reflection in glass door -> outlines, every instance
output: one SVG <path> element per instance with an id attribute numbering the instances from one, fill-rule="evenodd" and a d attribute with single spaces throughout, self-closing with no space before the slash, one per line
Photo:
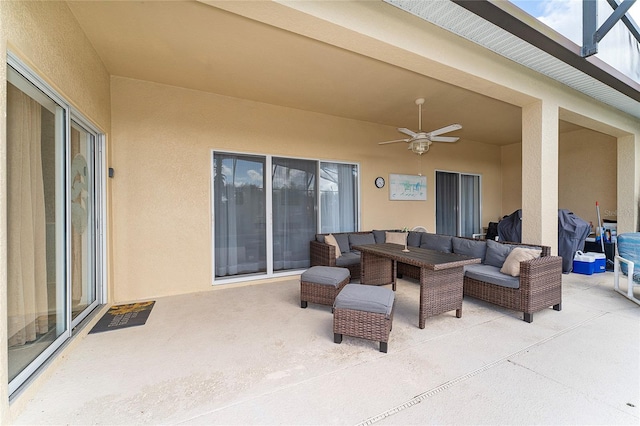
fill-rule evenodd
<path id="1" fill-rule="evenodd" d="M 100 228 L 98 224 L 101 184 L 96 177 L 100 169 L 102 137 L 58 95 L 12 55 L 7 53 L 8 62 L 7 73 L 7 310 L 9 394 L 14 392 L 72 335 L 72 331 L 101 301 L 101 282 L 96 271 L 101 270 Z"/>
<path id="2" fill-rule="evenodd" d="M 71 211 L 71 303 L 72 320 L 75 319 L 97 301 L 95 267 L 94 263 L 96 251 L 95 240 L 95 233 L 91 231 L 95 229 L 95 197 L 94 168 L 91 161 L 94 157 L 95 135 L 72 120 L 70 139 L 70 154 L 71 162 L 69 188 Z"/>
<path id="3" fill-rule="evenodd" d="M 214 152 L 214 178 L 213 200 L 214 216 L 214 269 L 216 278 L 228 278 L 244 274 L 265 274 L 267 270 L 266 235 L 265 157 Z"/>

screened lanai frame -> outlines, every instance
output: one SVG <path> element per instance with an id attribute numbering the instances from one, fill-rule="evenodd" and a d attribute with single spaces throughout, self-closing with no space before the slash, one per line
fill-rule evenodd
<path id="1" fill-rule="evenodd" d="M 17 391 L 31 379 L 55 353 L 79 331 L 95 313 L 97 307 L 105 303 L 107 299 L 106 236 L 106 174 L 105 135 L 89 120 L 16 55 L 12 51 L 7 51 L 7 80 L 23 81 L 18 88 L 21 92 L 46 99 L 54 103 L 59 114 L 55 117 L 56 125 L 61 125 L 60 146 L 55 146 L 56 181 L 55 186 L 56 195 L 55 200 L 55 213 L 64 212 L 60 221 L 56 220 L 55 230 L 56 258 L 56 282 L 62 283 L 64 288 L 56 288 L 56 299 L 62 298 L 60 306 L 63 310 L 62 324 L 56 323 L 56 338 L 7 383 L 10 399 L 17 395 Z M 91 136 L 93 147 L 91 160 L 93 188 L 91 200 L 93 207 L 90 212 L 91 234 L 91 259 L 88 266 L 88 273 L 92 280 L 93 300 L 74 315 L 72 304 L 72 243 L 71 236 L 72 222 L 71 177 L 72 163 L 68 157 L 71 152 L 71 129 L 73 124 Z"/>
<path id="2" fill-rule="evenodd" d="M 265 206 L 266 218 L 264 227 L 265 237 L 266 267 L 264 272 L 247 273 L 228 276 L 216 276 L 216 223 L 215 214 L 216 210 L 215 203 L 215 154 L 264 158 L 264 170 L 272 170 L 274 158 L 314 162 L 316 175 L 315 182 L 316 203 L 315 208 L 316 226 L 315 233 L 322 233 L 322 222 L 320 181 L 322 174 L 322 164 L 352 165 L 355 175 L 355 187 L 354 218 L 353 229 L 345 229 L 356 231 L 360 230 L 361 216 L 361 181 L 360 164 L 356 162 L 351 162 L 285 155 L 276 155 L 272 154 L 216 149 L 210 149 L 211 162 L 210 177 L 210 203 L 211 209 L 210 213 L 211 239 L 211 285 L 221 285 L 253 281 L 257 279 L 264 279 L 297 275 L 304 271 L 306 267 L 287 269 L 279 271 L 274 269 L 273 238 L 273 207 L 271 195 L 265 197 Z M 270 178 L 264 178 L 264 194 L 272 194 L 273 186 Z M 335 230 L 332 232 L 338 232 L 343 230 Z M 308 246 L 303 249 L 308 251 Z"/>

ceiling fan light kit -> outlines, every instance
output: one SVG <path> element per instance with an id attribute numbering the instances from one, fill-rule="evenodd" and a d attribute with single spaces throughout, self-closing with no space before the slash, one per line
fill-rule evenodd
<path id="1" fill-rule="evenodd" d="M 397 128 L 399 132 L 409 136 L 409 138 L 382 142 L 379 142 L 380 145 L 401 142 L 409 143 L 408 149 L 419 155 L 426 153 L 429 149 L 432 142 L 456 142 L 460 137 L 444 136 L 439 136 L 462 128 L 461 124 L 452 124 L 448 126 L 428 132 L 424 132 L 422 129 L 422 106 L 425 102 L 425 98 L 418 98 L 415 102 L 419 110 L 419 121 L 418 132 L 414 132 L 406 128 Z"/>

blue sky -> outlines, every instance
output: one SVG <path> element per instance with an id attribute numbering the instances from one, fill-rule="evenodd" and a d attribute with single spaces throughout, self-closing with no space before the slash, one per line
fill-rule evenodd
<path id="1" fill-rule="evenodd" d="M 582 45 L 582 0 L 509 0 L 514 4 L 526 12 L 571 40 L 578 45 Z M 629 32 L 620 21 L 603 39 L 599 44 L 599 52 L 596 56 L 640 83 L 640 49 L 636 40 L 629 37 Z M 600 25 L 614 11 L 605 0 L 598 0 L 598 20 Z M 636 2 L 628 12 L 637 25 L 640 21 L 640 2 Z"/>

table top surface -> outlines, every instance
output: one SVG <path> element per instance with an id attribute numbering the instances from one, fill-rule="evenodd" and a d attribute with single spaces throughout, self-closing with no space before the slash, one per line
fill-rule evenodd
<path id="1" fill-rule="evenodd" d="M 353 246 L 353 249 L 366 253 L 377 255 L 416 266 L 434 270 L 438 270 L 452 268 L 472 264 L 481 263 L 481 259 L 452 253 L 447 253 L 416 247 L 408 247 L 408 252 L 403 252 L 404 246 L 397 244 L 387 243 L 381 244 L 369 244 Z"/>

